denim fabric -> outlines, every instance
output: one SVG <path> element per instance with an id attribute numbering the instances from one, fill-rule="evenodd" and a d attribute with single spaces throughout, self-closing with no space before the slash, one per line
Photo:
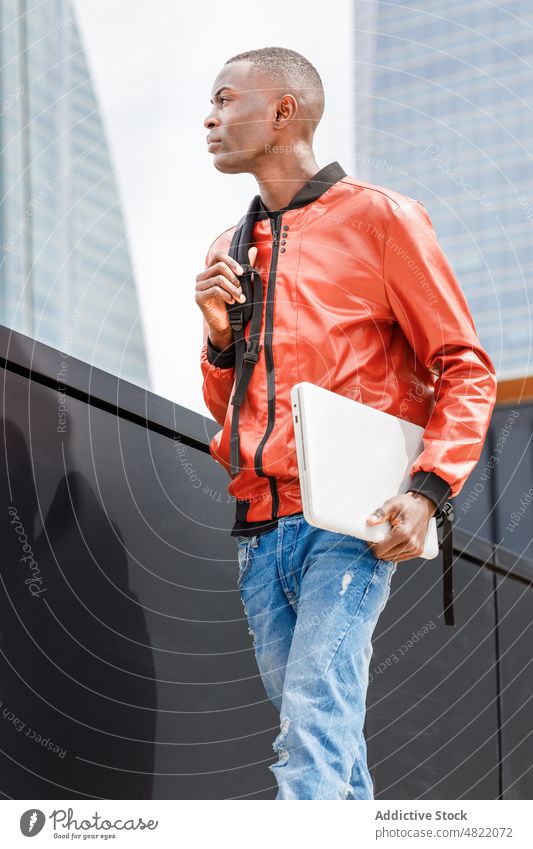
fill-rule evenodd
<path id="1" fill-rule="evenodd" d="M 391 580 L 397 565 L 394 561 L 377 559 L 365 541 L 316 528 L 308 524 L 302 514 L 280 517 L 278 528 L 252 537 L 237 536 L 239 565 L 238 584 L 261 677 L 267 694 L 280 713 L 280 731 L 273 744 L 279 760 L 269 766 L 279 784 L 276 799 L 373 799 L 373 786 L 366 759 L 366 743 L 363 731 L 373 630 L 389 596 Z"/>

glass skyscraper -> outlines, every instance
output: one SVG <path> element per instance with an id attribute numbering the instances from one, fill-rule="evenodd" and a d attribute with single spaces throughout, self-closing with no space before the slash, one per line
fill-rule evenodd
<path id="1" fill-rule="evenodd" d="M 0 196 L 0 244 L 3 250 L 0 271 L 0 323 L 130 381 L 149 387 L 149 374 L 142 326 L 127 240 L 114 173 L 104 128 L 71 4 L 68 0 L 2 0 L 0 11 Z"/>
<path id="2" fill-rule="evenodd" d="M 480 0 L 429 0 L 412 0 L 408 3 L 355 0 L 356 149 L 353 173 L 362 180 L 392 188 L 421 201 L 426 206 L 439 239 L 465 292 L 481 341 L 495 363 L 499 380 L 533 374 L 531 339 L 533 281 L 533 4 L 528 0 L 508 0 L 501 6 Z"/>

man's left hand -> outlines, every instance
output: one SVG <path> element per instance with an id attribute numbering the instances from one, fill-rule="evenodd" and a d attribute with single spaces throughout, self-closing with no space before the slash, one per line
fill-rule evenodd
<path id="1" fill-rule="evenodd" d="M 392 526 L 391 531 L 382 542 L 368 542 L 369 547 L 378 558 L 397 562 L 421 556 L 426 538 L 429 521 L 436 511 L 436 506 L 433 501 L 421 493 L 415 492 L 409 492 L 389 498 L 366 520 L 369 525 L 377 525 L 387 519 Z"/>

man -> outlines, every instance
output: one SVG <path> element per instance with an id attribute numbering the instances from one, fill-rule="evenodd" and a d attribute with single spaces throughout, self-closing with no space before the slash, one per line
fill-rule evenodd
<path id="1" fill-rule="evenodd" d="M 213 84 L 211 112 L 205 120 L 209 151 L 219 172 L 252 174 L 260 187 L 249 259 L 264 283 L 261 343 L 239 418 L 239 466 L 232 463 L 231 436 L 236 369 L 234 339 L 226 305 L 245 302 L 240 279 L 244 271 L 228 253 L 236 227 L 230 227 L 213 242 L 197 280 L 195 298 L 204 316 L 204 342 L 201 354 L 204 399 L 221 429 L 211 441 L 211 454 L 232 476 L 227 490 L 236 500 L 235 535 L 239 553 L 239 586 L 265 691 L 280 712 L 280 732 L 273 744 L 280 758 L 269 767 L 278 781 L 277 799 L 373 799 L 373 787 L 367 764 L 363 730 L 372 633 L 390 592 L 390 582 L 398 563 L 421 555 L 430 517 L 459 492 L 479 458 L 496 397 L 494 365 L 481 346 L 463 294 L 440 247 L 427 212 L 418 200 L 347 176 L 337 161 L 320 169 L 313 152 L 313 136 L 324 110 L 324 91 L 317 70 L 300 54 L 279 47 L 241 53 L 227 61 Z M 393 529 L 381 543 L 371 543 L 311 527 L 303 518 L 290 401 L 290 387 L 303 379 L 424 426 L 424 450 L 413 465 L 411 490 L 378 506 L 369 523 L 389 520 Z"/>

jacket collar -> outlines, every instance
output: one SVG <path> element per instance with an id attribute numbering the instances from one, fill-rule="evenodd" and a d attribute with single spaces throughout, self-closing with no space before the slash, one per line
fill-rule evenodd
<path id="1" fill-rule="evenodd" d="M 257 198 L 259 206 L 259 210 L 257 216 L 257 220 L 277 216 L 280 212 L 284 212 L 307 205 L 315 201 L 333 185 L 340 180 L 344 178 L 347 174 L 338 162 L 334 161 L 317 172 L 297 193 L 285 208 L 275 211 L 270 211 L 266 209 L 259 195 Z"/>

